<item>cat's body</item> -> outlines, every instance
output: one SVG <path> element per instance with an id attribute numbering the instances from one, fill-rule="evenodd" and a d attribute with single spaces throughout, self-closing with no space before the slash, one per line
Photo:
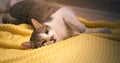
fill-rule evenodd
<path id="1" fill-rule="evenodd" d="M 26 1 L 18 3 L 15 5 L 11 7 L 10 12 L 3 17 L 3 21 L 6 23 L 12 23 L 17 24 L 24 23 L 33 24 L 33 25 L 35 29 L 33 33 L 32 32 L 31 40 L 30 38 L 31 43 L 26 43 L 22 45 L 26 47 L 35 48 L 40 47 L 44 45 L 54 43 L 54 42 L 63 40 L 72 36 L 73 35 L 83 33 L 110 33 L 112 32 L 108 29 L 106 28 L 102 28 L 96 29 L 94 32 L 92 29 L 92 31 L 87 28 L 84 24 L 79 22 L 77 19 L 77 18 L 72 10 L 68 7 L 62 6 L 54 3 L 42 2 L 37 2 L 33 0 L 34 1 Z M 31 21 L 32 18 L 32 23 Z"/>

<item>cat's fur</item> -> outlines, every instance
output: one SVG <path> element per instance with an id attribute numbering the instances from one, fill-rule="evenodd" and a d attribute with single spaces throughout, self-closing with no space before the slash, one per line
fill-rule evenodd
<path id="1" fill-rule="evenodd" d="M 35 48 L 39 47 L 53 43 L 57 41 L 60 41 L 70 37 L 73 35 L 83 33 L 111 33 L 111 31 L 107 28 L 100 28 L 93 30 L 87 28 L 84 24 L 79 22 L 77 19 L 77 18 L 72 10 L 68 7 L 62 6 L 58 4 L 45 2 L 37 2 L 33 0 L 34 1 L 30 0 L 32 1 L 26 1 L 20 2 L 11 7 L 9 13 L 4 16 L 3 18 L 3 22 L 6 23 L 12 23 L 16 24 L 25 23 L 32 24 L 34 27 L 34 33 L 33 31 L 32 35 L 30 39 L 30 42 L 26 42 L 22 44 L 24 47 L 31 48 Z"/>
<path id="2" fill-rule="evenodd" d="M 30 0 L 26 1 L 19 2 L 10 8 L 9 13 L 5 15 L 7 16 L 3 17 L 4 22 L 3 20 L 4 24 L 6 20 L 8 24 L 8 21 L 10 19 L 11 19 L 10 22 L 11 24 L 11 22 L 15 24 L 26 23 L 32 24 L 31 23 L 31 19 L 33 18 L 39 21 L 41 21 L 41 23 L 42 23 L 47 20 L 51 19 L 50 15 L 51 15 L 59 9 L 61 8 L 61 6 L 57 4 L 53 3 L 42 2 L 42 3 L 34 1 L 35 0 L 32 0 L 28 1 Z M 13 16 L 13 20 L 12 18 Z M 8 20 L 7 19 L 8 17 Z"/>

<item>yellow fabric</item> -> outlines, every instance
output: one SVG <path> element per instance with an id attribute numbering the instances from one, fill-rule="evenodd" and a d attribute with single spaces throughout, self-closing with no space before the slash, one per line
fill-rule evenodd
<path id="1" fill-rule="evenodd" d="M 68 39 L 58 42 L 57 43 L 46 46 L 36 49 L 27 49 L 29 50 L 24 49 L 21 45 L 22 42 L 28 41 L 32 32 L 33 31 L 31 26 L 26 24 L 17 25 L 9 24 L 0 24 L 0 63 L 120 63 L 120 38 L 119 40 L 120 35 L 120 31 L 119 24 L 120 26 L 120 21 L 114 22 L 107 22 L 103 20 L 104 21 L 95 21 L 91 22 L 79 17 L 78 19 L 88 27 L 92 28 L 101 27 L 107 27 L 111 28 L 113 33 L 111 35 L 107 34 L 81 34 L 77 36 L 72 37 Z"/>

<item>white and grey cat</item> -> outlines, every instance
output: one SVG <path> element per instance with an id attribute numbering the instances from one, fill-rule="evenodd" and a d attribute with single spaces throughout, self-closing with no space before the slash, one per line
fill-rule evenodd
<path id="1" fill-rule="evenodd" d="M 110 34 L 111 32 L 111 30 L 107 28 L 98 28 L 93 30 L 86 27 L 83 23 L 79 22 L 76 16 L 72 10 L 71 8 L 54 3 L 44 2 L 38 2 L 35 0 L 36 1 L 33 0 L 29 1 L 23 1 L 16 4 L 12 6 L 7 14 L 3 16 L 3 22 L 6 23 L 11 23 L 15 24 L 26 23 L 33 25 L 34 29 L 34 30 L 30 39 L 30 41 L 26 42 L 23 43 L 22 46 L 28 48 L 36 48 L 50 44 L 66 39 L 74 35 L 82 33 L 105 33 Z"/>

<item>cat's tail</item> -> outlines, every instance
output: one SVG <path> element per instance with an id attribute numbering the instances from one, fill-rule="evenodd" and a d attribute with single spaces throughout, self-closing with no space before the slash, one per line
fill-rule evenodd
<path id="1" fill-rule="evenodd" d="M 91 29 L 87 28 L 85 32 L 86 33 L 100 33 L 111 34 L 113 32 L 108 28 L 101 28 Z"/>

